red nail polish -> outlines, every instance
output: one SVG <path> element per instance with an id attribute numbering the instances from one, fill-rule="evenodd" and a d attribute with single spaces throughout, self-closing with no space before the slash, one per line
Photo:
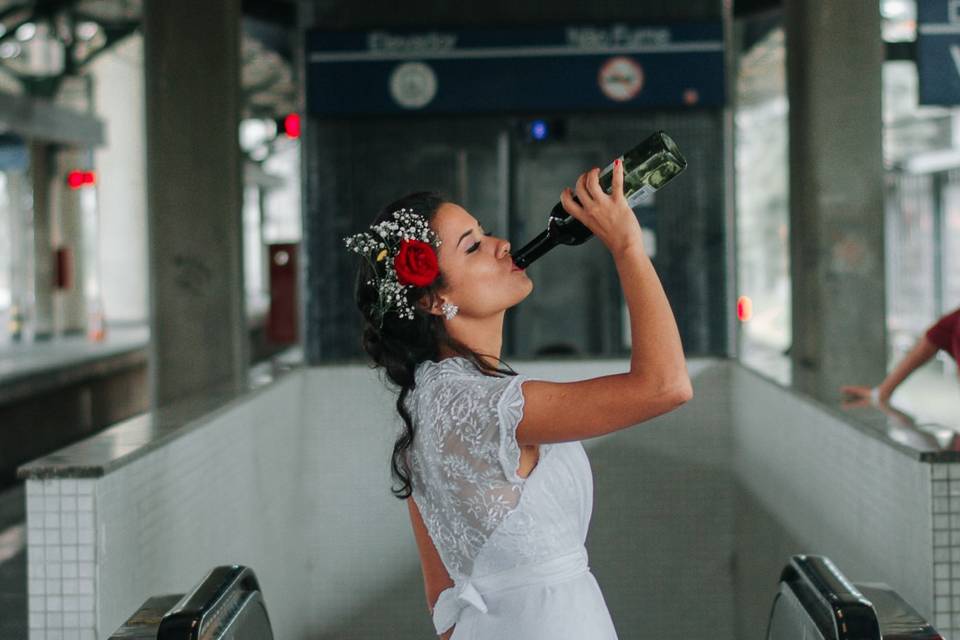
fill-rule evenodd
<path id="1" fill-rule="evenodd" d="M 614 163 L 616 165 L 614 166 L 619 166 L 620 164 L 620 158 L 616 159 Z"/>

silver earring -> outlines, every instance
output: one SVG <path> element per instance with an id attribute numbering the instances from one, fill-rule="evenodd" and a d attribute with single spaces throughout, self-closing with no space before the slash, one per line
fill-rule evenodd
<path id="1" fill-rule="evenodd" d="M 447 302 L 444 302 L 442 306 L 442 310 L 446 319 L 451 320 L 458 312 L 458 306 Z"/>

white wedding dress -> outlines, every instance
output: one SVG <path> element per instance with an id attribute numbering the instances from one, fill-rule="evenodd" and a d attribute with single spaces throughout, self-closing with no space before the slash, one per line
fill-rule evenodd
<path id="1" fill-rule="evenodd" d="M 415 387 L 405 399 L 417 432 L 406 457 L 411 470 L 412 495 L 436 549 L 455 585 L 441 593 L 432 614 L 437 635 L 456 625 L 451 640 L 617 640 L 617 634 L 598 584 L 590 570 L 584 544 L 592 511 L 593 478 L 588 458 L 580 441 L 539 445 L 539 461 L 526 479 L 517 475 L 521 453 L 514 433 L 523 413 L 522 383 L 528 376 L 491 377 L 480 373 L 468 359 L 457 357 L 420 363 L 415 374 Z"/>

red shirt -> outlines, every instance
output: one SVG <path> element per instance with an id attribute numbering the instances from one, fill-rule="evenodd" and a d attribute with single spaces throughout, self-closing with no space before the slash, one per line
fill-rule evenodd
<path id="1" fill-rule="evenodd" d="M 960 364 L 960 307 L 951 313 L 941 318 L 931 327 L 927 330 L 926 335 L 927 339 L 938 348 L 943 350 L 950 354 Z"/>

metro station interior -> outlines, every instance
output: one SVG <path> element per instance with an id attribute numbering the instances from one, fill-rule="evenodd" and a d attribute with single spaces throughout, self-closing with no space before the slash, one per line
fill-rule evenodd
<path id="1" fill-rule="evenodd" d="M 439 192 L 516 251 L 544 230 L 563 189 L 592 167 L 603 168 L 656 131 L 668 134 L 686 160 L 684 172 L 632 202 L 647 254 L 672 310 L 693 395 L 673 412 L 581 441 L 593 476 L 585 551 L 619 639 L 960 638 L 960 3 L 956 0 L 645 0 L 365 3 L 330 0 L 0 0 L 0 640 L 87 640 L 113 638 L 486 638 L 476 603 L 446 634 L 436 627 L 438 602 L 390 461 L 402 426 L 395 387 L 364 349 L 364 319 L 355 300 L 359 261 L 342 239 L 366 229 L 381 208 L 414 191 Z M 632 372 L 636 332 L 618 264 L 600 239 L 558 246 L 524 270 L 534 291 L 504 314 L 501 360 L 531 379 L 566 383 Z M 529 484 L 559 468 L 559 456 L 541 448 Z"/>

